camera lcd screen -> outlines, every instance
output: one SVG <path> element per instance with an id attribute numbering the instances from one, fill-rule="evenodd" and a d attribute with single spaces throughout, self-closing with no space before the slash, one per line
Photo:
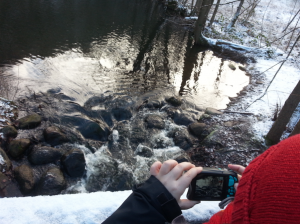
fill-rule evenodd
<path id="1" fill-rule="evenodd" d="M 195 196 L 198 197 L 212 197 L 217 198 L 222 196 L 223 185 L 224 181 L 224 177 L 220 176 L 203 176 L 203 177 L 197 180 L 196 183 Z"/>

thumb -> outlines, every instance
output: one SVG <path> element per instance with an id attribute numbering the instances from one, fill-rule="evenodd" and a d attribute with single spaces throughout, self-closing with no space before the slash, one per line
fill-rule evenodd
<path id="1" fill-rule="evenodd" d="M 201 203 L 199 202 L 201 201 L 193 201 L 186 199 L 180 199 L 179 203 L 178 203 L 180 207 L 182 210 L 189 209 L 196 205 L 197 204 Z"/>

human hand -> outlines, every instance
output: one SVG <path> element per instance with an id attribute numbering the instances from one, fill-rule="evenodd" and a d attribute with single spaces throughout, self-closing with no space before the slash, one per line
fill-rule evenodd
<path id="1" fill-rule="evenodd" d="M 174 160 L 168 160 L 163 163 L 159 162 L 155 162 L 150 169 L 150 174 L 154 176 L 161 182 L 177 201 L 181 209 L 188 209 L 201 202 L 199 201 L 191 201 L 187 199 L 179 199 L 189 185 L 194 177 L 202 171 L 202 167 L 196 167 L 192 164 L 188 162 L 179 163 Z M 188 171 L 184 173 L 184 171 Z"/>
<path id="2" fill-rule="evenodd" d="M 228 168 L 238 173 L 238 180 L 240 181 L 241 178 L 243 173 L 246 168 L 240 165 L 236 165 L 230 164 L 229 163 Z M 234 186 L 237 191 L 238 184 L 237 182 Z"/>

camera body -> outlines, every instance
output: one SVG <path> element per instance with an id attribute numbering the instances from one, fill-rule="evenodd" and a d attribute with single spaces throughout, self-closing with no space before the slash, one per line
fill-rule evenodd
<path id="1" fill-rule="evenodd" d="M 194 178 L 191 182 L 188 190 L 187 197 L 189 200 L 204 201 L 221 201 L 228 197 L 234 196 L 236 191 L 233 185 L 238 182 L 237 174 L 232 171 L 227 171 L 219 169 L 213 168 L 203 168 L 203 171 Z"/>

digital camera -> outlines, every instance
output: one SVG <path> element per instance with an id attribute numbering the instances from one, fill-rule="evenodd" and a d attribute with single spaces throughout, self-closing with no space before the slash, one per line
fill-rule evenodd
<path id="1" fill-rule="evenodd" d="M 227 171 L 219 169 L 211 168 L 203 168 L 203 171 L 194 178 L 190 184 L 188 190 L 187 197 L 189 200 L 204 201 L 221 201 L 228 197 L 234 196 L 236 191 L 235 192 L 234 184 L 238 182 L 238 178 L 236 173 L 232 171 Z"/>

